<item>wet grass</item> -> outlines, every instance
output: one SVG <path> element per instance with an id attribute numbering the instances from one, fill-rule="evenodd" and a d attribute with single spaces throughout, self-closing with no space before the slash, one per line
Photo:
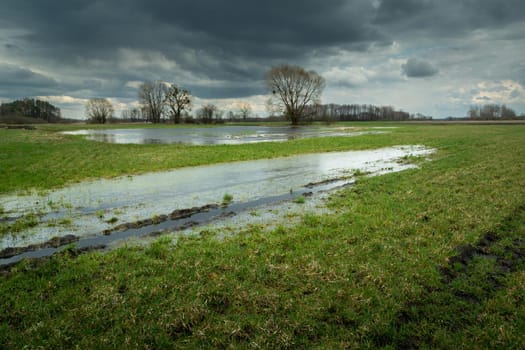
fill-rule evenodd
<path id="1" fill-rule="evenodd" d="M 274 349 L 305 348 L 477 348 L 522 348 L 525 328 L 525 164 L 525 127 L 519 126 L 403 126 L 390 134 L 350 138 L 303 140 L 275 145 L 225 147 L 232 153 L 267 152 L 277 146 L 291 153 L 333 148 L 337 150 L 403 144 L 422 144 L 439 149 L 431 162 L 420 162 L 420 168 L 371 178 L 360 177 L 356 185 L 331 195 L 330 203 L 335 214 L 321 216 L 308 214 L 294 227 L 281 226 L 271 233 L 264 233 L 256 226 L 241 230 L 231 237 L 218 239 L 209 231 L 198 237 L 184 237 L 173 243 L 163 237 L 148 248 L 126 247 L 107 253 L 85 253 L 78 256 L 73 247 L 62 254 L 37 263 L 25 261 L 0 278 L 0 343 L 6 348 L 254 348 Z M 66 138 L 58 141 L 68 144 L 85 141 Z M 203 153 L 208 148 L 194 147 Z"/>
<path id="2" fill-rule="evenodd" d="M 0 129 L 0 194 L 34 189 L 45 190 L 88 179 L 105 178 L 172 169 L 185 166 L 194 166 L 206 164 L 276 157 L 304 153 L 376 148 L 409 142 L 406 136 L 414 132 L 413 128 L 392 129 L 389 138 L 378 135 L 366 135 L 358 137 L 346 137 L 320 138 L 292 141 L 285 144 L 272 142 L 257 144 L 205 146 L 175 145 L 129 145 L 109 144 L 86 140 L 79 136 L 64 135 L 56 132 L 62 130 L 83 127 L 76 125 L 44 125 L 35 130 L 14 130 Z M 356 124 L 361 128 L 366 125 Z M 92 125 L 88 127 L 102 127 Z"/>
<path id="3" fill-rule="evenodd" d="M 233 199 L 233 196 L 231 194 L 227 193 L 225 193 L 222 200 L 222 206 L 227 206 L 232 203 Z"/>
<path id="4" fill-rule="evenodd" d="M 302 195 L 299 196 L 294 199 L 294 202 L 297 204 L 304 204 L 306 202 L 306 198 Z"/>
<path id="5" fill-rule="evenodd" d="M 38 215 L 34 213 L 30 213 L 19 218 L 12 220 L 6 220 L 6 222 L 0 222 L 0 237 L 7 235 L 11 235 L 16 234 L 29 228 L 36 226 L 40 223 L 40 219 Z"/>

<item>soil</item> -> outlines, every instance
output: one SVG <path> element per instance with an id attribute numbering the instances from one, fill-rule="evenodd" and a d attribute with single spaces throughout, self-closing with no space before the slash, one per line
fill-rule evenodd
<path id="1" fill-rule="evenodd" d="M 170 220 L 177 220 L 187 218 L 199 213 L 207 212 L 212 209 L 216 209 L 220 206 L 216 204 L 207 204 L 207 205 L 185 209 L 179 209 L 174 211 L 168 215 L 161 215 L 148 219 L 139 220 L 134 222 L 124 223 L 102 232 L 105 235 L 110 235 L 115 232 L 135 229 L 158 224 Z M 23 247 L 8 247 L 0 251 L 0 259 L 7 259 L 21 254 L 27 252 L 48 248 L 56 248 L 79 241 L 80 237 L 73 235 L 68 235 L 61 237 L 55 237 L 41 244 L 35 244 Z M 176 228 L 180 231 L 198 224 L 197 222 L 190 221 Z M 0 265 L 0 270 L 4 270 L 9 269 L 18 263 Z M 79 253 L 91 250 L 92 247 L 85 247 L 87 248 L 73 249 Z M 149 236 L 157 236 L 163 233 L 158 231 L 149 234 Z M 93 249 L 100 249 L 100 246 L 94 246 Z M 41 258 L 34 258 L 31 260 L 43 259 Z"/>
<path id="2" fill-rule="evenodd" d="M 167 221 L 168 219 L 173 220 L 177 220 L 190 217 L 195 214 L 200 213 L 206 212 L 210 210 L 219 208 L 219 206 L 215 204 L 207 204 L 207 205 L 185 209 L 179 209 L 174 211 L 168 215 L 161 215 L 148 219 L 139 220 L 134 222 L 124 223 L 117 226 L 111 229 L 106 230 L 102 233 L 105 235 L 109 235 L 114 232 L 140 228 L 157 224 Z"/>
<path id="3" fill-rule="evenodd" d="M 64 245 L 70 244 L 79 240 L 79 237 L 70 234 L 62 237 L 54 237 L 44 243 L 31 245 L 24 247 L 8 247 L 0 251 L 0 259 L 7 259 L 25 252 L 39 250 L 37 249 L 52 248 L 57 248 Z"/>

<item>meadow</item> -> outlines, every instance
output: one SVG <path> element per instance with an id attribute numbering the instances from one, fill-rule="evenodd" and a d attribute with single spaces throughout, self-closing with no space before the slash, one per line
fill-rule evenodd
<path id="1" fill-rule="evenodd" d="M 61 254 L 40 261 L 25 261 L 0 274 L 0 342 L 6 349 L 31 348 L 261 348 L 265 349 L 418 348 L 496 348 L 519 349 L 523 346 L 525 330 L 525 125 L 432 125 L 358 123 L 355 127 L 396 126 L 386 134 L 296 140 L 280 143 L 216 146 L 154 145 L 111 145 L 59 134 L 65 127 L 37 126 L 37 130 L 0 130 L 0 193 L 43 191 L 83 180 L 164 170 L 179 167 L 307 153 L 379 148 L 388 146 L 418 144 L 437 149 L 429 161 L 411 158 L 420 168 L 376 177 L 361 176 L 354 186 L 333 193 L 328 204 L 334 213 L 327 215 L 304 215 L 298 225 L 279 227 L 269 233 L 255 225 L 246 227 L 231 237 L 217 237 L 212 230 L 173 241 L 161 238 L 149 247 L 124 247 L 105 253 L 93 251 L 80 254 L 73 246 Z"/>

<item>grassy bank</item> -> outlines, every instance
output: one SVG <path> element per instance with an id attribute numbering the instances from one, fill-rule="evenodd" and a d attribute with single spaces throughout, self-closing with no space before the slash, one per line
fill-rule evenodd
<path id="1" fill-rule="evenodd" d="M 398 144 L 422 144 L 439 149 L 432 162 L 421 163 L 421 169 L 371 178 L 362 178 L 355 186 L 334 194 L 329 202 L 336 213 L 323 216 L 307 215 L 296 227 L 278 229 L 268 235 L 256 227 L 248 228 L 230 239 L 218 240 L 209 232 L 173 243 L 162 239 L 149 248 L 123 248 L 106 254 L 88 253 L 77 256 L 73 250 L 35 266 L 26 261 L 0 279 L 0 343 L 7 348 L 35 347 L 56 348 L 379 348 L 522 348 L 525 325 L 525 146 L 525 126 L 408 126 L 404 125 L 390 134 L 358 137 L 303 140 L 279 144 L 207 147 L 102 145 L 46 132 L 9 134 L 10 142 L 1 137 L 2 147 L 10 147 L 22 157 L 30 157 L 44 174 L 39 182 L 31 181 L 31 173 L 3 187 L 3 191 L 32 187 L 48 188 L 62 183 L 48 181 L 53 172 L 43 166 L 60 162 L 58 155 L 77 154 L 62 162 L 65 169 L 63 182 L 168 167 L 319 151 L 372 148 Z M 101 163 L 95 173 L 80 162 L 82 153 L 89 167 Z M 25 172 L 13 166 L 17 174 L 2 173 L 12 180 Z M 16 163 L 2 153 L 2 165 Z M 101 152 L 91 158 L 88 150 Z"/>

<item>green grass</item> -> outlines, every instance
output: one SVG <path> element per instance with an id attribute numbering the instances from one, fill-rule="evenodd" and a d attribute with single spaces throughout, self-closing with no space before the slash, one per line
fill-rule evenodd
<path id="1" fill-rule="evenodd" d="M 22 217 L 10 222 L 4 223 L 0 221 L 0 237 L 9 234 L 13 235 L 18 233 L 24 230 L 39 225 L 40 219 L 38 215 L 34 213 L 30 213 Z"/>
<path id="2" fill-rule="evenodd" d="M 233 195 L 229 194 L 230 193 L 225 193 L 222 200 L 222 206 L 227 206 L 232 203 L 233 199 Z"/>
<path id="3" fill-rule="evenodd" d="M 6 348 L 262 348 L 266 349 L 309 348 L 430 348 L 521 349 L 525 330 L 525 162 L 525 126 L 403 125 L 390 134 L 348 138 L 302 140 L 278 144 L 214 147 L 148 146 L 144 147 L 103 145 L 110 156 L 132 149 L 137 161 L 145 166 L 148 151 L 182 166 L 184 158 L 204 163 L 315 151 L 372 148 L 398 144 L 421 144 L 438 149 L 431 162 L 420 162 L 420 168 L 372 178 L 360 177 L 356 185 L 331 195 L 329 203 L 335 213 L 328 215 L 306 215 L 298 225 L 264 233 L 257 227 L 247 227 L 232 237 L 217 239 L 211 234 L 181 238 L 175 243 L 163 238 L 147 248 L 121 248 L 111 252 L 76 254 L 73 249 L 33 266 L 32 262 L 21 263 L 0 279 L 0 343 Z M 45 132 L 40 135 L 56 153 L 103 146 Z M 33 186 L 34 182 L 12 182 L 11 191 Z M 78 175 L 64 177 L 64 182 L 80 180 L 87 170 L 80 167 Z M 28 153 L 37 153 L 34 136 L 26 141 Z M 35 157 L 41 164 L 52 161 L 43 154 Z M 42 189 L 56 186 L 43 181 Z M 124 160 L 122 172 L 132 166 Z"/>
<path id="4" fill-rule="evenodd" d="M 306 200 L 306 198 L 302 195 L 299 196 L 294 199 L 294 202 L 297 204 L 304 204 Z"/>
<path id="5" fill-rule="evenodd" d="M 129 145 L 109 144 L 86 140 L 79 136 L 62 135 L 55 131 L 82 127 L 77 125 L 43 125 L 37 130 L 12 130 L 0 129 L 0 194 L 20 190 L 45 190 L 88 179 L 103 178 L 165 170 L 186 166 L 192 166 L 215 163 L 277 157 L 302 153 L 336 151 L 355 149 L 375 148 L 410 142 L 414 140 L 413 133 L 430 129 L 418 127 L 405 127 L 394 129 L 388 137 L 380 135 L 372 135 L 357 137 L 318 138 L 292 141 L 285 144 L 279 143 L 270 143 L 238 145 L 204 146 L 170 145 Z M 96 124 L 88 127 L 101 127 Z M 366 124 L 356 124 L 361 127 Z"/>

